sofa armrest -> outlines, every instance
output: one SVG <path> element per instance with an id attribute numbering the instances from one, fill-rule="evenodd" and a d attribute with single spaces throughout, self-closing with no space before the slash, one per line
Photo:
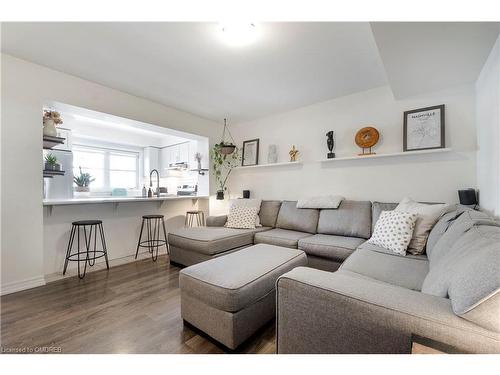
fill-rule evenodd
<path id="1" fill-rule="evenodd" d="M 227 215 L 221 215 L 219 216 L 208 216 L 206 219 L 206 225 L 209 227 L 223 227 L 225 224 L 227 220 Z"/>
<path id="2" fill-rule="evenodd" d="M 447 344 L 462 352 L 500 353 L 500 335 L 485 329 L 455 315 L 452 311 L 449 299 L 428 295 L 379 281 L 351 272 L 342 270 L 332 273 L 304 267 L 299 267 L 279 277 L 277 284 L 277 353 L 411 353 L 411 338 L 412 334 L 424 337 Z"/>

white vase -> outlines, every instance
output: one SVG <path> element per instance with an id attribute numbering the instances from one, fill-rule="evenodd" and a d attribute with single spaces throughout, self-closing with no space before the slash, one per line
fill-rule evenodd
<path id="1" fill-rule="evenodd" d="M 277 145 L 273 144 L 270 144 L 268 148 L 268 164 L 277 163 L 278 159 L 278 152 Z"/>
<path id="2" fill-rule="evenodd" d="M 43 124 L 43 135 L 57 137 L 57 130 L 55 126 L 54 120 L 50 119 L 46 119 Z"/>

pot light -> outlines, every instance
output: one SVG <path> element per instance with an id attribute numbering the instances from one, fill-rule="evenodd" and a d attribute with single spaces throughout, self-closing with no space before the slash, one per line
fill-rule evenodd
<path id="1" fill-rule="evenodd" d="M 255 23 L 229 22 L 223 22 L 219 24 L 219 30 L 221 38 L 226 44 L 233 46 L 241 46 L 250 44 L 254 42 L 257 38 L 259 33 L 257 32 L 259 31 Z"/>

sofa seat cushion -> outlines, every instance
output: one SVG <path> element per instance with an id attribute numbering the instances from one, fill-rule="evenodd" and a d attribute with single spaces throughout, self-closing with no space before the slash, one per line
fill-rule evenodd
<path id="1" fill-rule="evenodd" d="M 264 232 L 260 232 L 255 234 L 254 243 L 262 243 L 291 248 L 298 248 L 298 241 L 301 239 L 313 236 L 309 233 L 301 232 L 276 228 Z"/>
<path id="2" fill-rule="evenodd" d="M 299 250 L 285 248 L 264 244 L 259 244 L 233 253 L 185 268 L 181 271 L 179 280 L 181 292 L 186 293 L 217 309 L 229 312 L 236 312 L 251 305 L 275 290 L 275 284 L 278 277 L 296 267 L 306 265 L 307 261 L 305 253 Z"/>
<path id="3" fill-rule="evenodd" d="M 413 290 L 420 291 L 424 280 L 429 270 L 429 263 L 425 255 L 408 255 L 404 256 L 398 255 L 389 250 L 383 248 L 367 242 L 365 242 L 342 264 L 341 269 L 349 271 L 381 281 Z"/>
<path id="4" fill-rule="evenodd" d="M 347 257 L 353 253 L 355 249 L 365 241 L 365 239 L 353 237 L 318 234 L 312 236 L 301 239 L 298 242 L 298 249 L 305 251 L 307 255 L 309 255 L 331 259 L 342 263 Z"/>
<path id="5" fill-rule="evenodd" d="M 192 228 L 180 228 L 169 233 L 168 238 L 169 244 L 176 247 L 186 249 L 208 255 L 213 255 L 243 246 L 251 245 L 253 242 L 254 233 L 269 230 L 269 227 L 261 227 L 253 229 L 237 229 L 221 227 L 194 227 Z"/>

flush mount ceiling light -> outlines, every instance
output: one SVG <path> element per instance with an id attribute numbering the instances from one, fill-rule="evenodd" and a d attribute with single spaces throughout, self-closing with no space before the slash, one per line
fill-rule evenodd
<path id="1" fill-rule="evenodd" d="M 242 46 L 247 45 L 253 43 L 257 39 L 259 32 L 258 28 L 255 23 L 247 22 L 221 22 L 219 25 L 219 31 L 221 39 L 227 44 L 233 46 Z"/>

